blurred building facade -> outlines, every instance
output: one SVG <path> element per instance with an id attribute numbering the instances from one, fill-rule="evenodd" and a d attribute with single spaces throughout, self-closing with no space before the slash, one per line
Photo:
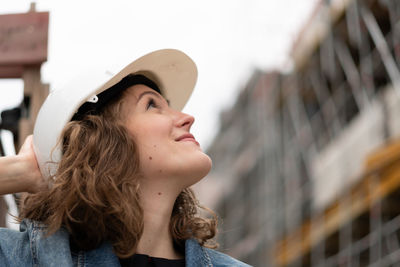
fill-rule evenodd
<path id="1" fill-rule="evenodd" d="M 333 0 L 320 2 L 292 48 L 292 57 L 296 66 L 290 74 L 255 72 L 231 109 L 221 114 L 220 130 L 208 152 L 213 159 L 214 164 L 210 179 L 199 188 L 200 194 L 208 195 L 211 205 L 223 219 L 220 226 L 220 238 L 221 250 L 256 266 L 393 266 L 400 262 L 400 95 L 400 2 L 396 0 Z"/>

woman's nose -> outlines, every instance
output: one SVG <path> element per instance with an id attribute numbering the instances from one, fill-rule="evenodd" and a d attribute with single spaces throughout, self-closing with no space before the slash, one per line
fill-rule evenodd
<path id="1" fill-rule="evenodd" d="M 176 124 L 177 127 L 183 127 L 187 128 L 188 131 L 194 122 L 195 118 L 192 116 L 188 114 L 181 112 L 178 111 L 176 115 L 177 115 L 177 119 Z"/>

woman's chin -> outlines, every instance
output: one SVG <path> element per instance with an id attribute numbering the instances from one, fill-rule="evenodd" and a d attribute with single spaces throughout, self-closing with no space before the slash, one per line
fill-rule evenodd
<path id="1" fill-rule="evenodd" d="M 198 160 L 191 169 L 189 174 L 187 175 L 191 177 L 191 182 L 190 186 L 196 183 L 206 176 L 210 171 L 212 167 L 212 162 L 211 158 L 207 155 L 203 153 L 203 156 L 200 158 Z"/>

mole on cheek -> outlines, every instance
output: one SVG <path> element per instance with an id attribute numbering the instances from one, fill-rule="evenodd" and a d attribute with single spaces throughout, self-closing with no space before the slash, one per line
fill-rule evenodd
<path id="1" fill-rule="evenodd" d="M 162 195 L 162 193 L 160 192 L 158 192 L 158 195 Z"/>
<path id="2" fill-rule="evenodd" d="M 149 160 L 152 160 L 152 157 L 150 155 Z"/>

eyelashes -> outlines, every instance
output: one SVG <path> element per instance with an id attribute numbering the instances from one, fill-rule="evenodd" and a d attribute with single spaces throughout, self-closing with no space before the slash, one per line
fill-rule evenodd
<path id="1" fill-rule="evenodd" d="M 169 101 L 163 98 L 153 97 L 154 96 L 150 96 L 145 100 L 146 102 L 145 106 L 146 110 L 149 110 L 155 108 L 160 110 L 169 107 Z"/>
<path id="2" fill-rule="evenodd" d="M 159 106 L 153 98 L 149 98 L 146 105 L 146 109 L 148 110 L 152 108 L 158 108 Z"/>

